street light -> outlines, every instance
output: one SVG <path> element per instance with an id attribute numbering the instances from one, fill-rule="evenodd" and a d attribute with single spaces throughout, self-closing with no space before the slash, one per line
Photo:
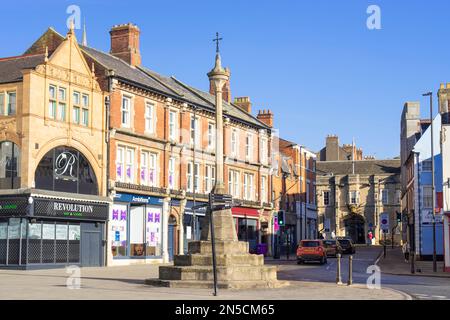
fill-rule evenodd
<path id="1" fill-rule="evenodd" d="M 435 223 L 436 225 L 435 218 L 435 205 L 436 201 L 435 188 L 435 178 L 434 155 L 434 145 L 433 122 L 433 101 L 432 92 L 429 92 L 422 95 L 430 97 L 430 113 L 431 143 L 432 177 L 432 201 L 433 219 L 432 223 L 433 227 L 433 272 L 437 272 L 436 246 L 436 232 Z"/>

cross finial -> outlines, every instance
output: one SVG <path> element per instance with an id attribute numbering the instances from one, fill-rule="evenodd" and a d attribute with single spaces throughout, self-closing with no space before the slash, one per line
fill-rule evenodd
<path id="1" fill-rule="evenodd" d="M 219 43 L 222 39 L 223 41 L 223 38 L 219 38 L 219 34 L 220 33 L 216 32 L 216 38 L 212 40 L 215 42 L 216 42 L 216 53 L 219 53 L 220 49 L 219 51 Z"/>

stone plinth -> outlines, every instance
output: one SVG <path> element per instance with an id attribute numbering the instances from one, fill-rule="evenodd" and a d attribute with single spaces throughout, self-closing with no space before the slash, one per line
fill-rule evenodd
<path id="1" fill-rule="evenodd" d="M 249 247 L 248 242 L 237 241 L 231 210 L 214 211 L 214 232 L 216 255 L 217 275 L 218 287 L 224 289 L 276 288 L 288 285 L 288 281 L 277 281 L 277 266 L 264 266 L 264 259 L 262 255 L 249 254 Z M 174 256 L 174 266 L 160 266 L 159 271 L 159 279 L 148 279 L 144 282 L 149 285 L 188 288 L 213 288 L 212 248 L 210 238 L 209 214 L 207 216 L 202 230 L 201 241 L 191 241 L 188 245 L 188 254 Z"/>

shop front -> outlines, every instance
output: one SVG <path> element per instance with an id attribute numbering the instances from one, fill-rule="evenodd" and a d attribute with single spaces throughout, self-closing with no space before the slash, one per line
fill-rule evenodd
<path id="1" fill-rule="evenodd" d="M 279 251 L 282 256 L 290 255 L 295 254 L 298 243 L 297 238 L 297 214 L 293 212 L 286 212 L 285 217 L 285 225 L 280 228 L 280 247 Z"/>
<path id="2" fill-rule="evenodd" d="M 105 224 L 108 217 L 108 201 L 103 201 L 57 197 L 48 197 L 44 195 L 31 193 L 18 195 L 0 197 L 0 267 L 24 269 L 54 267 L 70 265 L 89 266 L 103 266 L 105 262 Z"/>
<path id="3" fill-rule="evenodd" d="M 207 211 L 207 207 L 197 207 L 199 206 L 209 204 L 205 202 L 200 202 L 196 201 L 194 206 L 194 201 L 187 201 L 184 211 L 183 218 L 183 233 L 184 237 L 183 242 L 183 248 L 185 255 L 188 251 L 188 242 L 196 240 L 200 240 L 201 233 L 205 217 Z"/>
<path id="4" fill-rule="evenodd" d="M 117 193 L 114 198 L 114 202 L 110 211 L 108 231 L 109 231 L 109 251 L 112 258 L 111 265 L 121 265 L 151 262 L 161 262 L 163 258 L 163 207 L 164 199 L 156 197 L 142 195 L 123 193 Z"/>
<path id="5" fill-rule="evenodd" d="M 240 241 L 245 241 L 249 243 L 249 253 L 256 253 L 259 240 L 259 217 L 260 215 L 257 209 L 241 207 L 232 207 L 232 213 L 239 242 Z"/>
<path id="6" fill-rule="evenodd" d="M 305 235 L 307 239 L 317 239 L 319 235 L 318 234 L 317 224 L 318 222 L 318 214 L 317 209 L 315 205 L 309 205 L 309 203 L 306 207 L 306 220 Z"/>

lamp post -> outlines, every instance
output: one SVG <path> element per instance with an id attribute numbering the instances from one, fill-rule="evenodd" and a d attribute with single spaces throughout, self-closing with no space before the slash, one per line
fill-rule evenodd
<path id="1" fill-rule="evenodd" d="M 433 229 L 433 272 L 437 272 L 437 268 L 436 247 L 436 234 L 435 209 L 436 203 L 435 186 L 435 182 L 434 149 L 434 145 L 433 122 L 433 101 L 432 92 L 429 92 L 422 95 L 430 97 L 430 118 L 431 140 L 431 157 L 432 179 L 432 201 L 433 219 L 432 223 Z"/>

